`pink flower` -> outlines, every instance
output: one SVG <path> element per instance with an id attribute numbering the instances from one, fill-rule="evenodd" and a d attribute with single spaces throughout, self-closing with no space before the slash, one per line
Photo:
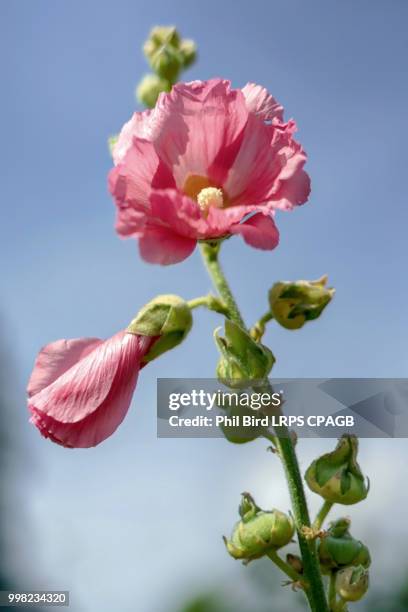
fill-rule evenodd
<path id="1" fill-rule="evenodd" d="M 260 249 L 274 249 L 280 238 L 273 219 L 275 209 L 288 210 L 307 201 L 310 190 L 310 179 L 303 169 L 307 155 L 293 137 L 296 127 L 293 120 L 283 124 L 283 109 L 265 89 L 252 83 L 234 91 L 228 81 L 214 79 L 206 82 L 197 81 L 175 85 L 170 94 L 162 93 L 154 109 L 136 113 L 123 128 L 113 152 L 115 166 L 109 174 L 109 187 L 117 206 L 117 231 L 122 237 L 137 237 L 142 257 L 149 262 L 167 264 L 181 261 L 191 254 L 198 240 L 209 240 L 240 233 L 247 243 Z"/>
<path id="2" fill-rule="evenodd" d="M 63 446 L 74 448 L 85 448 L 95 446 L 111 435 L 124 419 L 129 407 L 144 357 L 154 342 L 153 338 L 129 333 L 122 331 L 106 341 L 94 338 L 86 338 L 67 340 L 59 340 L 44 347 L 38 354 L 28 386 L 28 403 L 31 414 L 31 422 L 38 428 L 42 435 Z"/>

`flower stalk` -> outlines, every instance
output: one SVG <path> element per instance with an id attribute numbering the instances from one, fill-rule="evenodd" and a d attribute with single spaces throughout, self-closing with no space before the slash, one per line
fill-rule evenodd
<path id="1" fill-rule="evenodd" d="M 276 566 L 284 573 L 295 583 L 301 585 L 306 588 L 309 586 L 304 583 L 303 576 L 298 573 L 295 569 L 281 558 L 278 554 L 276 550 L 272 549 L 267 552 L 267 555 Z"/>
<path id="2" fill-rule="evenodd" d="M 334 504 L 331 502 L 326 500 L 323 504 L 317 515 L 313 524 L 313 529 L 317 531 L 320 530 L 326 518 Z"/>
<path id="3" fill-rule="evenodd" d="M 229 315 L 229 311 L 225 304 L 220 299 L 210 294 L 191 299 L 187 303 L 188 307 L 193 310 L 199 307 L 204 307 L 210 310 L 218 313 L 227 316 Z"/>
<path id="4" fill-rule="evenodd" d="M 285 426 L 275 428 L 276 437 L 273 438 L 283 465 L 291 498 L 293 514 L 297 532 L 303 562 L 305 579 L 309 586 L 304 590 L 312 612 L 329 612 L 327 601 L 317 555 L 315 541 L 307 540 L 302 531 L 302 527 L 311 527 L 310 519 L 301 475 L 294 447 L 289 431 Z M 237 304 L 220 265 L 219 259 L 220 243 L 201 243 L 201 251 L 204 263 L 214 284 L 229 312 L 229 318 L 246 331 L 246 326 Z M 270 382 L 265 378 L 263 385 L 266 391 L 271 391 Z"/>

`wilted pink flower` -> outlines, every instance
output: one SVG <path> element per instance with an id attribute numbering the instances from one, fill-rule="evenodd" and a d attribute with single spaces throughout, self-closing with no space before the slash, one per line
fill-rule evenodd
<path id="1" fill-rule="evenodd" d="M 121 423 L 128 410 L 142 364 L 143 357 L 147 354 L 154 341 L 151 337 L 141 336 L 122 331 L 106 341 L 94 338 L 86 338 L 67 340 L 59 340 L 44 347 L 38 355 L 28 384 L 29 408 L 32 415 L 31 421 L 40 431 L 42 435 L 61 445 L 68 447 L 85 448 L 95 446 L 111 435 Z"/>
<path id="2" fill-rule="evenodd" d="M 205 82 L 197 81 L 175 85 L 170 94 L 162 93 L 154 109 L 136 113 L 123 128 L 113 152 L 115 166 L 109 174 L 109 185 L 118 209 L 116 229 L 121 236 L 138 238 L 142 257 L 149 262 L 167 264 L 183 260 L 193 251 L 198 240 L 208 240 L 241 233 L 247 243 L 260 249 L 273 249 L 278 243 L 279 235 L 272 216 L 276 209 L 291 209 L 307 200 L 310 190 L 309 176 L 303 170 L 307 155 L 293 137 L 296 127 L 294 122 L 283 123 L 283 109 L 264 88 L 250 83 L 242 89 L 231 89 L 229 81 L 215 79 Z"/>

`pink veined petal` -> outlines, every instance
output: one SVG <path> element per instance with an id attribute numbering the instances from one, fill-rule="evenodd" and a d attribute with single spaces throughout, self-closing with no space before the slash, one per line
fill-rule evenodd
<path id="1" fill-rule="evenodd" d="M 164 224 L 174 230 L 179 234 L 186 237 L 196 238 L 201 229 L 206 225 L 197 203 L 192 200 L 188 197 L 173 189 L 152 191 L 150 198 L 150 202 L 151 212 L 150 216 L 151 220 L 158 219 L 160 224 Z"/>
<path id="2" fill-rule="evenodd" d="M 279 232 L 271 216 L 265 215 L 262 212 L 254 215 L 244 222 L 231 227 L 231 233 L 240 234 L 242 235 L 246 243 L 256 248 L 264 250 L 272 250 L 279 244 Z"/>
<path id="3" fill-rule="evenodd" d="M 311 183 L 309 175 L 300 167 L 289 180 L 281 181 L 279 188 L 275 194 L 271 198 L 275 208 L 285 210 L 290 210 L 296 206 L 305 203 L 310 195 L 311 187 Z"/>
<path id="4" fill-rule="evenodd" d="M 150 124 L 149 119 L 152 112 L 150 109 L 142 112 L 135 112 L 127 123 L 125 123 L 113 148 L 112 153 L 113 160 L 116 166 L 117 165 L 122 162 L 128 150 L 132 145 L 134 137 L 136 137 L 149 140 L 150 128 L 149 129 Z"/>
<path id="5" fill-rule="evenodd" d="M 201 238 L 206 238 L 217 237 L 231 233 L 230 232 L 230 228 L 241 221 L 244 217 L 255 210 L 260 208 L 257 206 L 236 205 L 238 206 L 232 206 L 225 208 L 210 207 L 206 221 L 207 226 L 205 233 Z"/>
<path id="6" fill-rule="evenodd" d="M 34 407 L 61 422 L 74 422 L 79 421 L 95 411 L 102 403 L 108 395 L 122 358 L 122 354 L 126 349 L 126 345 L 129 341 L 124 331 L 100 344 L 84 358 L 79 360 L 48 386 L 43 389 L 38 393 L 31 397 L 30 404 Z"/>
<path id="7" fill-rule="evenodd" d="M 143 223 L 144 215 L 150 208 L 149 200 L 150 192 L 158 184 L 163 188 L 174 187 L 174 180 L 170 171 L 158 157 L 152 143 L 135 137 L 131 146 L 128 150 L 122 163 L 111 170 L 108 179 L 109 190 L 114 197 L 117 208 L 117 218 L 116 229 L 120 235 L 127 236 L 137 233 Z"/>
<path id="8" fill-rule="evenodd" d="M 182 188 L 189 174 L 207 177 L 216 184 L 221 184 L 225 177 L 238 152 L 244 128 L 249 117 L 242 91 L 230 89 L 230 82 L 218 79 L 203 82 L 180 83 L 174 86 L 170 94 L 161 94 L 154 113 L 154 141 L 159 156 L 172 171 L 178 188 Z"/>
<path id="9" fill-rule="evenodd" d="M 153 227 L 157 227 L 162 231 L 164 226 L 170 229 L 176 234 L 181 237 L 197 239 L 207 239 L 216 238 L 228 234 L 231 225 L 240 221 L 246 215 L 257 208 L 253 206 L 234 206 L 222 209 L 211 207 L 208 212 L 208 216 L 204 219 L 196 202 L 174 190 L 167 189 L 152 192 L 150 199 L 151 208 L 149 220 L 145 227 L 148 231 Z"/>
<path id="10" fill-rule="evenodd" d="M 65 372 L 71 368 L 77 362 L 104 341 L 97 338 L 79 338 L 77 339 L 64 339 L 58 340 L 47 345 L 42 348 L 37 356 L 31 376 L 28 383 L 27 390 L 28 396 L 30 397 L 49 385 Z"/>
<path id="11" fill-rule="evenodd" d="M 87 448 L 96 446 L 114 433 L 127 414 L 138 377 L 138 372 L 133 369 L 132 373 L 119 385 L 114 381 L 109 394 L 99 407 L 92 413 L 78 421 L 70 422 L 61 422 L 30 404 L 29 408 L 32 415 L 31 421 L 40 431 L 43 436 L 63 446 L 73 448 Z"/>
<path id="12" fill-rule="evenodd" d="M 263 203 L 281 169 L 280 160 L 271 152 L 271 135 L 270 126 L 266 126 L 262 120 L 254 115 L 250 115 L 244 135 L 243 141 L 239 152 L 223 186 L 233 205 L 253 205 Z"/>
<path id="13" fill-rule="evenodd" d="M 167 265 L 180 262 L 187 258 L 194 250 L 197 242 L 195 238 L 189 238 L 178 234 L 171 228 L 157 225 L 155 226 L 147 227 L 143 234 L 139 239 L 139 248 L 142 258 L 147 262 L 156 264 Z"/>
<path id="14" fill-rule="evenodd" d="M 262 86 L 251 83 L 247 83 L 242 89 L 246 102 L 247 107 L 249 111 L 266 121 L 271 121 L 275 119 L 283 122 L 283 106 L 279 104 L 271 94 Z"/>
<path id="15" fill-rule="evenodd" d="M 38 427 L 43 435 L 62 445 L 70 447 L 85 447 L 94 446 L 112 434 L 126 415 L 137 380 L 141 360 L 151 345 L 153 339 L 121 332 L 112 338 L 100 344 L 47 387 L 30 398 L 29 405 L 33 423 Z"/>

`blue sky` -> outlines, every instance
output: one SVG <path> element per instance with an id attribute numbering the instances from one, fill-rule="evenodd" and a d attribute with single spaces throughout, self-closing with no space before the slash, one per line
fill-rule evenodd
<path id="1" fill-rule="evenodd" d="M 201 57 L 185 76 L 189 79 L 223 76 L 241 87 L 249 80 L 266 85 L 299 125 L 299 138 L 310 156 L 307 168 L 314 184 L 310 202 L 296 212 L 277 215 L 282 245 L 272 254 L 249 249 L 238 239 L 227 244 L 222 258 L 248 323 L 264 312 L 267 288 L 278 279 L 313 278 L 327 272 L 338 294 L 322 319 L 295 334 L 272 327 L 266 338 L 278 359 L 275 372 L 279 376 L 407 376 L 406 276 L 407 178 L 406 152 L 408 96 L 406 74 L 408 5 L 402 0 L 347 0 L 233 1 L 180 2 L 98 1 L 5 0 L 0 4 L 2 81 L 2 220 L 0 231 L 2 262 L 2 315 L 15 355 L 17 386 L 17 430 L 38 469 L 26 483 L 33 538 L 41 536 L 38 566 L 56 583 L 55 564 L 72 567 L 72 588 L 81 593 L 84 611 L 110 609 L 111 600 L 94 608 L 85 597 L 99 577 L 89 559 L 101 559 L 101 534 L 110 533 L 116 543 L 141 536 L 134 525 L 141 517 L 136 493 L 143 485 L 152 503 L 160 506 L 164 490 L 168 499 L 182 491 L 203 497 L 222 486 L 224 474 L 209 478 L 222 458 L 254 461 L 263 450 L 255 444 L 239 453 L 221 441 L 156 441 L 155 436 L 155 381 L 158 376 L 212 376 L 216 355 L 211 332 L 218 322 L 214 314 L 197 313 L 194 329 L 184 346 L 143 371 L 132 410 L 117 435 L 93 451 L 73 454 L 42 440 L 26 423 L 24 389 L 38 347 L 58 337 L 108 336 L 128 323 L 140 306 L 158 293 L 172 292 L 190 298 L 207 292 L 211 287 L 196 253 L 183 264 L 164 269 L 141 262 L 134 242 L 119 240 L 113 230 L 114 208 L 105 183 L 111 163 L 105 140 L 119 129 L 135 109 L 134 86 L 147 69 L 140 47 L 152 25 L 175 23 L 184 36 L 196 39 Z M 219 532 L 231 523 L 240 488 L 227 469 L 232 486 L 224 492 L 222 519 L 210 529 Z M 62 546 L 61 524 L 65 525 L 78 547 Z M 151 590 L 146 586 L 141 612 L 152 610 Z M 114 550 L 128 568 L 127 548 Z M 102 570 L 116 578 L 115 569 L 105 560 Z M 217 545 L 217 562 L 229 567 Z M 80 550 L 86 533 L 89 537 L 87 554 Z M 203 480 L 199 495 L 194 468 Z M 53 514 L 45 531 L 45 510 Z M 90 578 L 84 587 L 83 570 Z M 122 601 L 122 611 L 132 610 Z M 145 585 L 150 575 L 147 562 Z"/>

